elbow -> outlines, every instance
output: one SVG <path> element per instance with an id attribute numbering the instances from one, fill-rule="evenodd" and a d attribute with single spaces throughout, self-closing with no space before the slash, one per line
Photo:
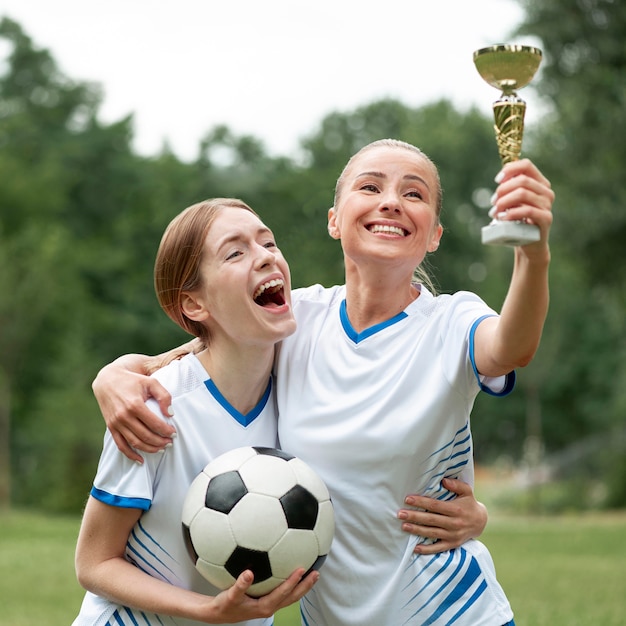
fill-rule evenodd
<path id="1" fill-rule="evenodd" d="M 91 592 L 90 579 L 88 572 L 88 568 L 83 567 L 79 562 L 75 562 L 75 572 L 78 583 L 82 588 Z"/>
<path id="2" fill-rule="evenodd" d="M 511 369 L 517 369 L 524 368 L 528 365 L 530 364 L 534 357 L 534 353 L 532 354 L 523 356 L 518 359 L 516 364 L 514 368 Z"/>
<path id="3" fill-rule="evenodd" d="M 533 360 L 536 354 L 538 348 L 538 344 L 531 349 L 519 355 L 516 360 L 515 368 L 523 368 L 529 365 Z"/>
<path id="4" fill-rule="evenodd" d="M 87 562 L 77 557 L 75 560 L 75 572 L 76 578 L 80 586 L 87 591 L 96 593 L 95 574 L 95 568 L 90 566 Z"/>

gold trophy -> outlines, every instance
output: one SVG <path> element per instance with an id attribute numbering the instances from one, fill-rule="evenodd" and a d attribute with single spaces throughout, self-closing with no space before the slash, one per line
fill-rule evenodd
<path id="1" fill-rule="evenodd" d="M 474 64 L 480 75 L 486 82 L 502 91 L 500 98 L 493 103 L 494 126 L 499 155 L 503 164 L 520 159 L 526 102 L 517 95 L 516 90 L 524 87 L 531 81 L 537 70 L 542 58 L 542 52 L 537 48 L 528 46 L 509 44 L 500 44 L 477 50 L 473 55 Z M 482 228 L 482 243 L 515 246 L 524 245 L 540 240 L 540 232 L 537 226 L 520 221 L 508 221 L 493 219 L 489 225 Z"/>

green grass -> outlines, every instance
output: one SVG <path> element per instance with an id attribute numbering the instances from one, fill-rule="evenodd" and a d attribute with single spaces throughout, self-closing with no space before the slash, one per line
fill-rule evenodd
<path id="1" fill-rule="evenodd" d="M 573 517 L 559 517 L 491 519 L 483 538 L 494 559 L 498 577 L 512 605 L 518 626 L 601 626 L 617 626 L 625 623 L 626 601 L 626 514 L 591 514 Z"/>
<path id="2" fill-rule="evenodd" d="M 79 518 L 67 518 L 25 513 L 1 513 L 0 518 L 0 626 L 53 626 L 69 625 L 77 614 L 84 591 L 77 584 L 74 573 L 74 548 L 80 522 Z"/>
<path id="3" fill-rule="evenodd" d="M 483 539 L 491 550 L 500 580 L 513 606 L 518 626 L 620 626 L 625 623 L 626 603 L 626 513 L 616 514 L 590 514 L 585 516 L 544 518 L 492 516 Z M 79 523 L 78 518 L 66 518 L 11 511 L 0 516 L 0 626 L 62 626 L 71 624 L 84 594 L 74 579 L 73 554 Z M 299 626 L 299 613 L 295 606 L 280 612 L 276 619 L 276 626 Z"/>

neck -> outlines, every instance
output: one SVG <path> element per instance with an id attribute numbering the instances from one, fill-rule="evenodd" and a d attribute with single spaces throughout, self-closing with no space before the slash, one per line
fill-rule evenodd
<path id="1" fill-rule="evenodd" d="M 256 406 L 265 392 L 272 369 L 275 349 L 274 345 L 268 346 L 245 346 L 226 344 L 217 341 L 210 343 L 209 347 L 197 355 L 201 363 L 221 393 L 232 406 L 244 415 Z"/>
<path id="2" fill-rule="evenodd" d="M 353 328 L 358 332 L 389 319 L 400 313 L 413 301 L 419 296 L 419 292 L 412 284 L 412 273 L 385 271 L 376 272 L 368 271 L 364 272 L 354 264 L 346 264 L 346 307 L 348 317 Z"/>

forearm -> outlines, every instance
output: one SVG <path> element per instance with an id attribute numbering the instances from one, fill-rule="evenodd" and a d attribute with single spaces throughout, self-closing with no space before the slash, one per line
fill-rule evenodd
<path id="1" fill-rule="evenodd" d="M 549 305 L 549 251 L 546 247 L 545 257 L 530 259 L 517 249 L 514 270 L 509 291 L 502 308 L 494 343 L 494 360 L 502 364 L 505 371 L 510 371 L 516 367 L 524 367 L 532 360 L 539 345 Z"/>
<path id="2" fill-rule="evenodd" d="M 138 374 L 147 375 L 158 369 L 158 365 L 164 364 L 188 353 L 196 353 L 202 349 L 201 341 L 194 339 L 176 348 L 154 356 L 133 353 L 122 355 L 102 368 L 96 377 L 93 384 L 98 386 L 101 374 L 111 368 L 128 371 Z"/>
<path id="3" fill-rule="evenodd" d="M 95 388 L 99 383 L 101 378 L 106 371 L 111 368 L 121 369 L 139 374 L 146 375 L 147 373 L 147 364 L 150 358 L 157 358 L 141 354 L 126 354 L 119 357 L 110 363 L 104 366 L 98 373 L 92 385 L 95 392 Z"/>
<path id="4" fill-rule="evenodd" d="M 121 557 L 115 557 L 89 568 L 79 576 L 79 582 L 87 590 L 114 603 L 153 613 L 162 614 L 210 623 L 216 623 L 211 609 L 215 597 L 204 595 L 175 586 L 148 575 Z"/>

